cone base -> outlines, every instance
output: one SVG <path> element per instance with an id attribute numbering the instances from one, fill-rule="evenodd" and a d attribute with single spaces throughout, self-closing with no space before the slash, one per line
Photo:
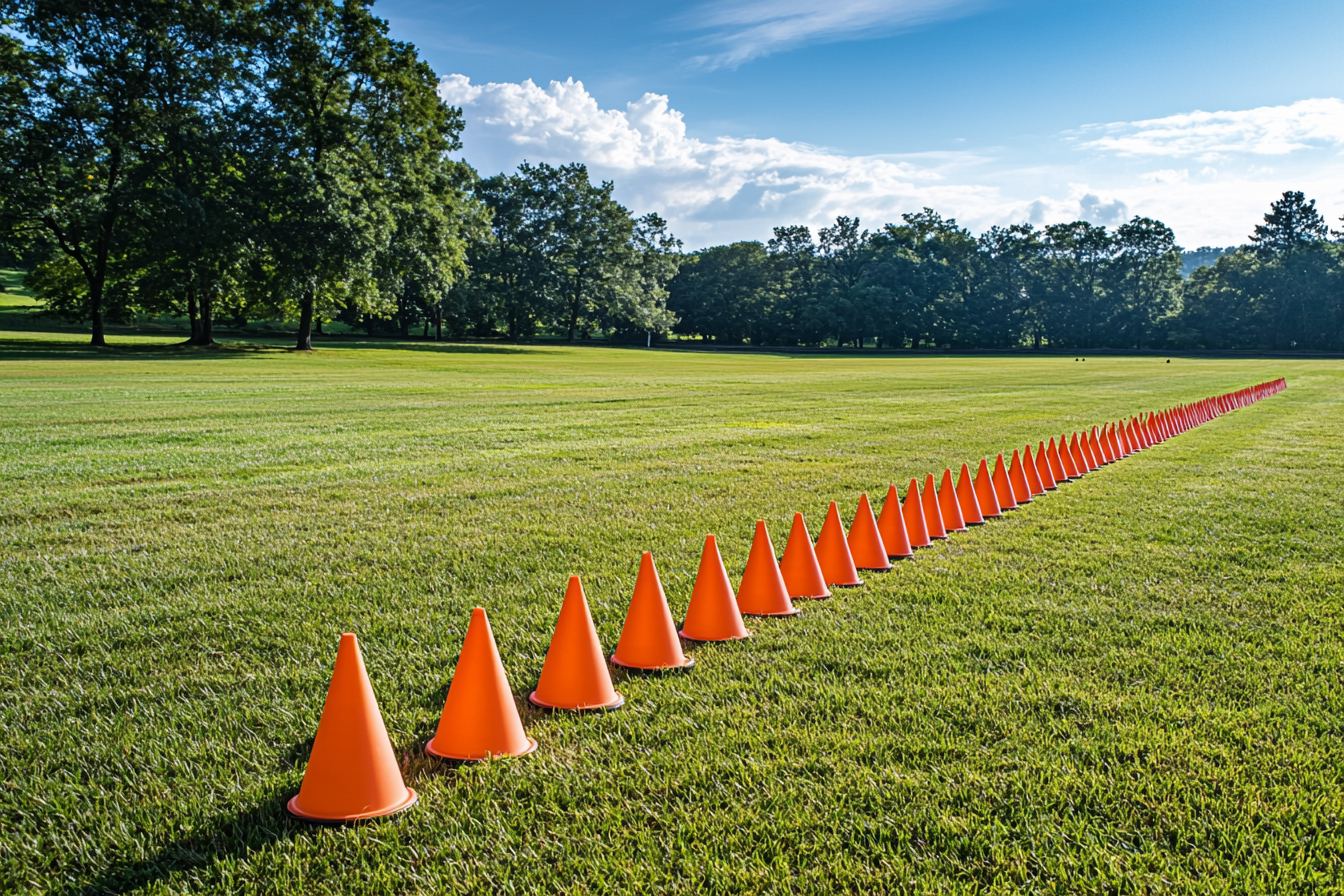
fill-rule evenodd
<path id="1" fill-rule="evenodd" d="M 538 692 L 534 691 L 527 696 L 530 703 L 540 708 L 549 710 L 573 712 L 594 712 L 615 710 L 623 706 L 625 702 L 624 696 L 617 692 L 614 700 L 610 703 L 576 706 L 562 706 L 543 702 L 536 696 Z"/>
<path id="2" fill-rule="evenodd" d="M 619 661 L 614 654 L 610 661 L 615 665 L 632 671 L 647 672 L 681 671 L 690 669 L 695 663 L 694 657 L 686 657 L 683 664 L 676 666 L 641 666 L 629 664 Z"/>
<path id="3" fill-rule="evenodd" d="M 798 616 L 802 611 L 795 607 L 788 611 L 784 611 L 775 613 L 758 613 L 743 611 L 742 615 L 747 616 L 751 616 L 765 618 Z"/>
<path id="4" fill-rule="evenodd" d="M 858 581 L 850 583 L 828 583 L 830 587 L 837 588 L 856 588 L 865 585 L 864 581 L 860 579 Z"/>
<path id="5" fill-rule="evenodd" d="M 901 555 L 888 555 L 888 560 L 893 562 L 897 561 L 912 560 L 915 556 L 913 552 Z"/>
<path id="6" fill-rule="evenodd" d="M 963 527 L 952 529 L 947 530 L 948 535 L 958 533 L 963 533 L 968 531 L 968 528 L 965 526 L 961 526 Z"/>
<path id="7" fill-rule="evenodd" d="M 801 600 L 816 601 L 830 600 L 833 596 L 829 591 L 825 594 L 821 595 L 790 595 L 790 600 L 795 601 Z"/>
<path id="8" fill-rule="evenodd" d="M 698 638 L 681 630 L 678 633 L 682 638 L 699 643 L 718 643 L 744 640 L 753 636 L 750 631 L 743 635 L 720 638 Z"/>
<path id="9" fill-rule="evenodd" d="M 392 807 L 339 817 L 327 817 L 312 815 L 304 812 L 297 806 L 298 794 L 285 803 L 285 811 L 294 819 L 317 824 L 328 825 L 340 825 L 358 821 L 383 817 L 398 813 L 410 808 L 418 802 L 418 794 L 412 789 L 407 788 L 408 797 L 400 803 Z"/>
<path id="10" fill-rule="evenodd" d="M 520 757 L 536 752 L 539 743 L 531 737 L 527 737 L 528 746 L 524 750 L 514 753 L 488 753 L 481 755 L 456 755 L 446 752 L 435 750 L 433 739 L 426 744 L 425 751 L 428 755 L 438 758 L 463 762 L 476 762 L 488 759 L 497 759 L 509 757 Z"/>
<path id="11" fill-rule="evenodd" d="M 862 572 L 869 572 L 881 574 L 887 573 L 891 571 L 892 567 L 889 562 L 888 566 L 880 567 L 870 567 L 856 566 L 856 570 Z"/>

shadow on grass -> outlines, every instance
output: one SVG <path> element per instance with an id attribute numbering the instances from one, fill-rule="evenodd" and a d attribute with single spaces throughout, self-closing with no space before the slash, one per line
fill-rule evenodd
<path id="1" fill-rule="evenodd" d="M 296 791 L 275 789 L 255 808 L 218 818 L 203 828 L 175 841 L 144 860 L 115 863 L 91 881 L 71 891 L 82 896 L 125 893 L 178 875 L 209 867 L 222 860 L 240 859 L 274 844 L 316 836 L 321 830 L 332 826 L 295 820 L 283 808 Z M 427 736 L 413 742 L 394 747 L 406 784 L 413 789 L 427 779 L 455 776 L 458 764 L 428 756 L 423 749 Z M 291 746 L 282 761 L 283 767 L 306 766 L 313 744 L 313 737 Z M 423 807 L 417 805 L 394 815 L 355 822 L 334 828 L 402 823 Z"/>
<path id="2" fill-rule="evenodd" d="M 183 342 L 169 343 L 115 343 L 106 347 L 94 348 L 85 341 L 60 341 L 54 340 L 1 338 L 0 343 L 0 361 L 51 360 L 73 361 L 86 360 L 106 361 L 111 360 L 159 360 L 176 361 L 238 359 L 262 355 L 273 356 L 299 354 L 287 338 L 270 341 L 223 342 L 211 347 L 190 346 Z M 334 353 L 351 349 L 367 350 L 428 352 L 439 354 L 529 354 L 546 353 L 548 349 L 535 347 L 440 343 L 436 344 L 396 343 L 352 340 L 336 342 L 316 342 L 314 354 Z"/>

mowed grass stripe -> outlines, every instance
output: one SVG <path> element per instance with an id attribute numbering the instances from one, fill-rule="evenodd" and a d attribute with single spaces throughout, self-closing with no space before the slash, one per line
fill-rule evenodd
<path id="1" fill-rule="evenodd" d="M 0 450 L 5 680 L 1 867 L 10 889 L 349 891 L 801 892 L 1097 890 L 1102 885 L 1195 892 L 1282 889 L 1337 875 L 1340 453 L 1339 365 L 1329 362 L 1097 361 L 728 358 L 585 350 L 462 355 L 349 348 L 310 359 L 258 354 L 214 360 L 56 359 L 29 362 Z M 487 606 L 515 692 L 535 684 L 567 574 L 581 572 L 605 647 L 614 647 L 641 549 L 654 550 L 676 616 L 685 610 L 704 532 L 717 532 L 731 574 L 739 575 L 757 515 L 780 541 L 795 508 L 816 528 L 829 498 L 848 506 L 867 492 L 1055 432 L 1242 386 L 1282 373 L 1293 388 L 1100 471 L 998 521 L 952 539 L 793 620 L 754 620 L 749 643 L 697 646 L 691 675 L 621 680 L 628 707 L 594 719 L 523 712 L 543 750 L 527 760 L 448 770 L 418 754 L 438 717 L 471 605 Z M 393 823 L 317 832 L 284 821 L 280 803 L 297 789 L 340 630 L 358 630 L 376 692 L 422 806 Z M 67 440 L 52 452 L 32 449 L 55 432 Z"/>

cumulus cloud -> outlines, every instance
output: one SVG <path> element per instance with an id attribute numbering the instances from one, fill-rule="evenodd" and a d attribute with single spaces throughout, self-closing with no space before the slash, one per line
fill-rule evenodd
<path id="1" fill-rule="evenodd" d="M 694 61 L 709 68 L 733 67 L 754 58 L 805 44 L 872 36 L 967 13 L 984 5 L 983 0 L 736 0 L 702 5 L 682 18 L 683 23 L 712 32 L 705 40 L 718 51 L 698 57 Z"/>
<path id="2" fill-rule="evenodd" d="M 659 212 L 691 249 L 741 239 L 767 239 L 774 225 L 801 224 L 820 228 L 841 214 L 859 216 L 871 230 L 927 205 L 978 233 L 991 225 L 1029 221 L 1037 225 L 1083 219 L 1113 227 L 1138 214 L 1164 220 L 1187 245 L 1227 245 L 1241 242 L 1272 201 L 1286 189 L 1305 189 L 1332 218 L 1344 210 L 1344 173 L 1334 161 L 1300 153 L 1281 161 L 1286 170 L 1270 171 L 1245 160 L 1265 160 L 1264 156 L 1241 156 L 1242 161 L 1202 167 L 1193 175 L 1189 166 L 1153 166 L 1155 152 L 1140 156 L 1141 165 L 1111 153 L 1044 166 L 1036 158 L 1015 159 L 1006 151 L 983 153 L 965 151 L 888 156 L 843 154 L 823 147 L 769 138 L 694 138 L 666 95 L 647 93 L 620 108 L 603 108 L 579 81 L 474 84 L 463 74 L 442 78 L 440 94 L 465 110 L 465 156 L 484 175 L 514 169 L 522 161 L 587 164 L 594 179 L 615 180 L 617 198 L 635 213 Z M 1178 142 L 1172 161 L 1187 154 Z M 1060 135 L 1059 147 L 1068 146 L 1071 135 Z"/>
<path id="3" fill-rule="evenodd" d="M 1198 157 L 1210 161 L 1229 154 L 1282 155 L 1309 148 L 1344 146 L 1344 102 L 1337 98 L 1304 99 L 1289 105 L 1259 107 L 1246 110 L 1210 112 L 1197 111 L 1155 119 L 1088 126 L 1081 131 L 1084 147 L 1126 156 Z"/>
<path id="4" fill-rule="evenodd" d="M 545 89 L 531 82 L 473 84 L 463 75 L 443 77 L 439 92 L 446 101 L 465 109 L 467 157 L 483 171 L 508 170 L 524 159 L 560 164 L 582 160 L 597 177 L 615 179 L 622 202 L 640 211 L 657 211 L 673 222 L 675 231 L 690 241 L 769 232 L 769 225 L 789 223 L 825 224 L 840 214 L 857 215 L 876 225 L 898 219 L 900 214 L 930 204 L 949 214 L 967 213 L 979 224 L 987 213 L 1008 211 L 995 188 L 952 180 L 949 172 L 976 164 L 976 157 L 964 152 L 921 157 L 918 161 L 883 156 L 848 156 L 806 144 L 773 139 L 719 137 L 707 141 L 688 136 L 682 114 L 670 107 L 668 97 L 649 93 L 619 109 L 603 109 L 578 80 L 552 81 Z"/>

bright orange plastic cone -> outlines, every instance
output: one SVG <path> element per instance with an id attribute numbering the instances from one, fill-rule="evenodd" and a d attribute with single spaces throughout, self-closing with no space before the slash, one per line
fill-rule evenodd
<path id="1" fill-rule="evenodd" d="M 484 610 L 478 607 L 473 610 L 435 737 L 426 745 L 426 753 L 446 759 L 469 760 L 525 755 L 537 749 L 537 742 L 526 735 Z"/>
<path id="2" fill-rule="evenodd" d="M 686 638 L 698 641 L 717 641 L 738 640 L 751 636 L 743 623 L 741 613 L 713 534 L 708 534 L 705 540 L 697 576 L 681 633 Z M 769 559 L 774 562 L 772 550 Z"/>
<path id="3" fill-rule="evenodd" d="M 992 481 L 996 497 L 1002 510 L 1008 510 L 1017 509 L 1018 503 L 1014 496 L 1012 486 L 1009 480 L 1002 453 L 997 455 Z"/>
<path id="4" fill-rule="evenodd" d="M 1008 479 L 1015 500 L 1019 505 L 1029 503 L 1032 499 L 1032 494 L 1019 453 L 1015 448 L 1012 455 L 1011 462 L 1008 469 Z"/>
<path id="5" fill-rule="evenodd" d="M 622 667 L 644 671 L 688 668 L 694 664 L 694 660 L 685 656 L 651 553 L 646 552 L 642 554 L 641 563 L 634 590 L 622 631 L 612 662 Z"/>
<path id="6" fill-rule="evenodd" d="M 787 586 L 775 557 L 774 549 L 764 521 L 758 519 L 752 546 L 737 595 L 737 606 L 743 614 L 761 616 L 790 616 L 800 613 L 791 603 Z"/>
<path id="7" fill-rule="evenodd" d="M 987 519 L 1001 516 L 1002 509 L 998 502 L 997 494 L 986 462 L 982 457 L 974 483 L 974 488 L 980 511 L 983 517 Z"/>
<path id="8" fill-rule="evenodd" d="M 877 521 L 878 530 L 888 554 L 888 559 L 908 559 L 913 557 L 913 551 L 910 543 L 898 494 L 894 485 L 890 485 L 880 516 Z"/>
<path id="9" fill-rule="evenodd" d="M 826 582 L 830 586 L 853 587 L 864 583 L 858 575 L 848 545 L 843 525 L 840 519 L 836 502 L 831 502 L 815 547 L 817 559 Z"/>
<path id="10" fill-rule="evenodd" d="M 1073 469 L 1071 463 L 1065 464 L 1064 457 L 1067 453 L 1067 449 L 1062 453 L 1053 436 L 1052 435 L 1048 448 L 1048 459 L 1051 465 L 1052 475 L 1055 479 L 1057 485 L 1077 477 L 1075 473 L 1069 473 Z M 1064 437 L 1061 436 L 1061 444 Z"/>
<path id="11" fill-rule="evenodd" d="M 1091 472 L 1091 468 L 1082 452 L 1079 440 L 1078 434 L 1075 432 L 1067 446 L 1068 452 L 1079 475 L 1084 475 Z"/>
<path id="12" fill-rule="evenodd" d="M 1038 465 L 1033 455 L 1032 449 L 1028 442 L 1024 447 L 1022 454 L 1023 466 L 1029 488 L 1033 496 L 1043 495 L 1045 491 L 1044 482 L 1039 471 Z"/>
<path id="13" fill-rule="evenodd" d="M 856 570 L 885 572 L 891 569 L 887 551 L 880 534 L 867 496 L 864 492 L 860 497 L 857 509 L 847 537 L 847 541 Z"/>
<path id="14" fill-rule="evenodd" d="M 1090 433 L 1085 429 L 1080 444 L 1086 460 L 1090 468 L 1094 470 L 1098 469 L 1104 464 L 1101 456 Z"/>
<path id="15" fill-rule="evenodd" d="M 917 482 L 913 477 L 910 482 L 902 509 L 907 532 L 912 548 L 926 547 L 931 545 L 930 533 L 927 526 Z"/>
<path id="16" fill-rule="evenodd" d="M 968 466 L 963 463 L 957 485 L 957 498 L 964 522 L 968 525 L 978 525 L 983 524 L 984 520 Z"/>
<path id="17" fill-rule="evenodd" d="M 1042 484 L 1046 491 L 1057 490 L 1058 484 L 1053 467 L 1049 459 L 1047 447 L 1045 441 L 1039 441 L 1036 456 L 1036 468 L 1041 479 Z"/>
<path id="18" fill-rule="evenodd" d="M 293 817 L 314 822 L 337 823 L 384 816 L 409 808 L 417 802 L 417 794 L 405 785 L 353 633 L 342 634 L 324 707 L 299 793 L 288 801 L 285 808 Z"/>
<path id="19" fill-rule="evenodd" d="M 537 687 L 529 696 L 529 701 L 538 707 L 576 711 L 616 709 L 624 704 L 624 697 L 614 690 L 607 666 L 579 577 L 571 575 Z"/>
<path id="20" fill-rule="evenodd" d="M 796 511 L 786 548 L 779 565 L 790 599 L 823 599 L 831 597 L 831 593 L 827 587 L 802 515 Z"/>
<path id="21" fill-rule="evenodd" d="M 963 532 L 968 530 L 960 508 L 950 469 L 945 469 L 938 491 L 938 502 L 944 526 L 947 532 Z"/>
<path id="22" fill-rule="evenodd" d="M 922 496 L 922 507 L 924 514 L 925 522 L 930 538 L 946 539 L 948 535 L 943 521 L 935 484 L 932 474 L 928 474 Z"/>

